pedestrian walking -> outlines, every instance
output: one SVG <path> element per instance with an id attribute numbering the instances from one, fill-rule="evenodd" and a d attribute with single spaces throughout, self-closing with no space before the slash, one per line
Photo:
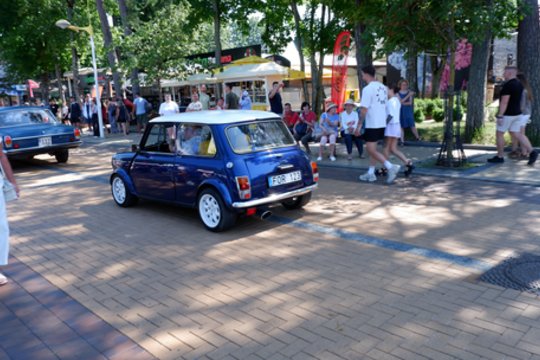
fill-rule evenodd
<path id="1" fill-rule="evenodd" d="M 358 151 L 359 158 L 363 158 L 363 142 L 361 136 L 356 136 L 355 131 L 358 125 L 359 119 L 358 113 L 354 109 L 356 106 L 352 99 L 348 99 L 344 104 L 345 110 L 340 113 L 340 123 L 342 127 L 342 135 L 345 141 L 348 156 L 348 160 L 351 161 L 352 159 L 352 147 L 354 143 Z"/>
<path id="2" fill-rule="evenodd" d="M 399 88 L 388 88 L 387 117 L 387 124 L 385 130 L 385 145 L 383 150 L 383 154 L 386 159 L 389 159 L 391 153 L 393 154 L 401 160 L 406 167 L 405 176 L 409 176 L 415 168 L 411 160 L 406 157 L 398 148 L 398 139 L 400 139 L 402 132 L 400 121 L 400 111 L 401 105 L 398 93 L 399 93 Z M 381 173 L 385 172 L 383 169 Z"/>
<path id="3" fill-rule="evenodd" d="M 132 113 L 136 119 L 137 132 L 140 133 L 143 131 L 146 126 L 148 121 L 147 110 L 149 106 L 148 101 L 136 93 L 134 96 L 135 98 L 133 104 L 134 104 Z"/>
<path id="4" fill-rule="evenodd" d="M 3 191 L 0 191 L 0 266 L 4 266 L 8 264 L 9 252 L 9 228 L 7 216 L 6 203 Z M 3 145 L 0 140 L 0 165 L 5 176 L 13 185 L 18 197 L 20 192 L 15 178 L 9 161 L 3 150 Z M 2 273 L 0 271 L 0 286 L 5 285 L 8 281 L 7 277 Z M 3 186 L 5 181 L 4 176 L 0 176 L 0 190 Z"/>
<path id="5" fill-rule="evenodd" d="M 210 101 L 210 97 L 207 93 L 207 88 L 205 84 L 202 84 L 200 88 L 199 101 L 201 102 L 202 106 L 202 110 L 209 110 Z"/>
<path id="6" fill-rule="evenodd" d="M 404 143 L 405 130 L 409 128 L 415 137 L 416 141 L 420 141 L 421 139 L 416 128 L 414 118 L 414 97 L 415 93 L 409 89 L 409 84 L 407 80 L 401 79 L 398 85 L 400 89 L 398 93 L 399 95 L 401 105 L 400 114 L 400 121 L 402 129 L 401 136 L 401 142 Z"/>
<path id="7" fill-rule="evenodd" d="M 244 90 L 242 94 L 242 96 L 239 102 L 239 103 L 241 110 L 251 110 L 252 108 L 252 103 L 251 99 L 247 90 Z"/>
<path id="8" fill-rule="evenodd" d="M 93 133 L 94 137 L 99 137 L 100 135 L 100 126 L 99 122 L 98 111 L 102 111 L 98 107 L 97 103 L 96 98 L 93 98 L 92 101 L 91 114 L 92 112 L 92 125 Z"/>
<path id="9" fill-rule="evenodd" d="M 115 134 L 119 132 L 118 128 L 117 119 L 117 103 L 112 97 L 108 99 L 106 106 L 107 106 L 107 110 L 110 128 L 112 134 Z"/>
<path id="10" fill-rule="evenodd" d="M 385 132 L 387 115 L 386 106 L 388 98 L 386 87 L 381 83 L 375 79 L 375 69 L 371 64 L 361 69 L 362 78 L 368 85 L 362 90 L 361 105 L 361 118 L 355 131 L 355 136 L 360 136 L 361 128 L 365 121 L 365 131 L 362 137 L 366 143 L 366 149 L 369 155 L 369 168 L 367 172 L 359 177 L 360 180 L 370 182 L 376 181 L 375 166 L 378 162 L 382 163 L 388 172 L 387 183 L 392 183 L 400 170 L 400 166 L 392 164 L 384 155 L 377 151 L 377 145 L 378 141 L 383 140 Z"/>
<path id="11" fill-rule="evenodd" d="M 225 99 L 225 109 L 230 110 L 234 110 L 239 109 L 239 99 L 237 95 L 232 91 L 232 85 L 230 84 L 226 84 L 225 87 L 225 94 L 226 92 Z"/>
<path id="12" fill-rule="evenodd" d="M 319 154 L 317 161 L 321 161 L 323 159 L 323 155 L 324 149 L 327 143 L 329 144 L 329 153 L 330 151 L 329 159 L 332 161 L 336 161 L 335 152 L 335 147 L 338 134 L 339 126 L 339 116 L 337 113 L 337 105 L 333 103 L 329 103 L 327 106 L 327 111 L 321 115 L 319 123 L 322 133 L 320 141 Z"/>
<path id="13" fill-rule="evenodd" d="M 129 123 L 130 119 L 129 112 L 122 98 L 118 97 L 117 99 L 116 108 L 116 120 L 117 122 L 120 126 L 122 132 L 126 137 L 129 133 Z"/>
<path id="14" fill-rule="evenodd" d="M 82 116 L 89 132 L 92 131 L 92 107 L 93 107 L 91 95 L 87 94 L 82 106 Z"/>
<path id="15" fill-rule="evenodd" d="M 164 97 L 165 101 L 160 105 L 159 111 L 159 115 L 162 116 L 166 116 L 173 115 L 177 113 L 179 113 L 179 108 L 177 103 L 171 100 L 171 94 L 166 93 Z"/>
<path id="16" fill-rule="evenodd" d="M 71 96 L 70 99 L 69 114 L 68 116 L 70 124 L 80 130 L 81 130 L 81 124 L 82 112 L 81 105 L 80 103 L 76 101 L 75 97 Z"/>
<path id="17" fill-rule="evenodd" d="M 533 99 L 532 94 L 532 90 L 524 74 L 518 73 L 516 77 L 520 81 L 524 88 L 522 93 L 520 107 L 522 112 L 520 126 L 520 132 L 524 137 L 525 133 L 525 129 L 527 125 L 530 121 L 532 109 L 532 103 Z M 518 139 L 516 137 L 512 137 L 512 150 L 509 156 L 510 158 L 521 159 L 528 159 L 529 155 L 525 149 L 520 148 Z"/>
<path id="18" fill-rule="evenodd" d="M 501 90 L 501 96 L 497 120 L 496 142 L 497 148 L 497 155 L 487 160 L 490 163 L 504 163 L 504 148 L 505 144 L 504 135 L 508 131 L 512 137 L 517 139 L 523 151 L 529 153 L 529 161 L 526 165 L 533 166 L 537 159 L 538 155 L 537 151 L 533 148 L 527 136 L 521 133 L 522 114 L 521 105 L 521 99 L 524 87 L 517 78 L 518 69 L 514 66 L 507 66 L 504 71 L 504 77 L 506 81 Z"/>
<path id="19" fill-rule="evenodd" d="M 271 110 L 270 111 L 275 113 L 281 116 L 283 112 L 283 107 L 282 100 L 280 92 L 280 89 L 284 86 L 283 83 L 278 83 L 277 81 L 272 84 L 273 87 L 268 96 L 270 103 Z"/>

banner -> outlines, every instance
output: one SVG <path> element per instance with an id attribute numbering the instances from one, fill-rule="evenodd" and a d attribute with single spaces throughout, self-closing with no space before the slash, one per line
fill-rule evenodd
<path id="1" fill-rule="evenodd" d="M 345 89 L 347 73 L 347 62 L 349 53 L 351 36 L 350 32 L 346 31 L 342 31 L 337 38 L 334 46 L 332 70 L 332 85 L 331 96 L 332 102 L 338 106 L 338 112 L 342 112 L 345 93 Z"/>

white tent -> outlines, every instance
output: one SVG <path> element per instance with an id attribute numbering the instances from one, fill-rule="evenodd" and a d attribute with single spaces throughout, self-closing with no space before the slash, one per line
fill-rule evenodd
<path id="1" fill-rule="evenodd" d="M 192 85 L 209 84 L 213 84 L 217 83 L 218 79 L 215 77 L 213 77 L 209 74 L 201 73 L 199 74 L 194 74 L 190 76 L 187 78 L 187 82 Z"/>
<path id="2" fill-rule="evenodd" d="M 289 73 L 289 69 L 273 62 L 266 62 L 268 63 L 247 64 L 231 66 L 222 72 L 217 74 L 216 78 L 222 81 L 230 81 L 249 80 L 258 79 L 263 80 L 268 77 L 281 77 L 279 78 L 287 77 Z"/>

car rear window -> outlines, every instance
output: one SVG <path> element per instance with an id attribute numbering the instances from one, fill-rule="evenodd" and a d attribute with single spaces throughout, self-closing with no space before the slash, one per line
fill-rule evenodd
<path id="1" fill-rule="evenodd" d="M 260 121 L 229 126 L 226 130 L 227 137 L 234 152 L 239 153 L 248 153 L 263 150 L 286 146 L 290 146 L 295 144 L 294 138 L 281 119 L 266 121 Z"/>
<path id="2" fill-rule="evenodd" d="M 56 123 L 56 119 L 48 110 L 44 109 L 43 110 L 39 109 L 18 109 L 16 110 L 8 111 L 0 113 L 0 127 L 7 126 L 13 126 L 29 124 Z"/>

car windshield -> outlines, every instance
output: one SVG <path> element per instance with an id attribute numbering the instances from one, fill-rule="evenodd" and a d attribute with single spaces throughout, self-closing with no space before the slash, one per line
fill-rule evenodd
<path id="1" fill-rule="evenodd" d="M 45 109 L 17 109 L 10 111 L 0 112 L 0 127 L 24 125 L 34 124 L 51 123 L 53 124 L 56 123 L 56 119 L 49 110 Z"/>
<path id="2" fill-rule="evenodd" d="M 247 153 L 279 147 L 295 145 L 295 142 L 291 134 L 281 119 L 266 121 L 259 121 L 250 123 L 234 125 L 227 128 L 226 132 L 230 144 L 234 152 L 239 153 Z"/>

